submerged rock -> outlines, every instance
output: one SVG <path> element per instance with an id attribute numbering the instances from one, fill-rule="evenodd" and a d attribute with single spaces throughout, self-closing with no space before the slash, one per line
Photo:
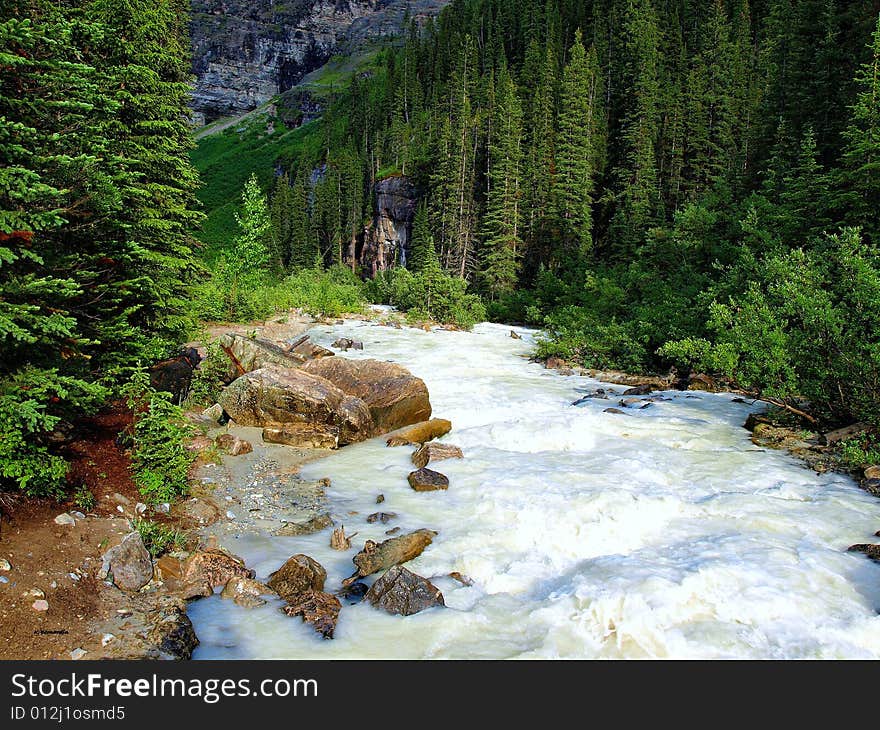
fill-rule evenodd
<path id="1" fill-rule="evenodd" d="M 153 564 L 149 553 L 146 549 L 139 532 L 132 532 L 124 537 L 122 542 L 105 553 L 103 559 L 108 578 L 112 576 L 113 584 L 125 591 L 136 591 L 145 586 L 153 578 Z"/>
<path id="2" fill-rule="evenodd" d="M 352 605 L 359 603 L 364 599 L 369 590 L 367 585 L 361 582 L 355 582 L 340 589 L 336 595 L 347 601 Z"/>
<path id="3" fill-rule="evenodd" d="M 289 616 L 299 616 L 325 639 L 332 639 L 334 634 L 342 604 L 336 596 L 322 591 L 314 590 L 308 590 L 292 598 L 282 610 Z"/>
<path id="4" fill-rule="evenodd" d="M 317 561 L 306 555 L 298 554 L 288 559 L 285 564 L 270 576 L 267 586 L 284 599 L 288 601 L 307 591 L 323 591 L 327 575 L 326 571 Z"/>
<path id="5" fill-rule="evenodd" d="M 406 369 L 396 364 L 374 360 L 349 360 L 344 358 L 334 357 L 308 362 L 301 368 L 302 372 L 324 379 L 347 395 L 358 399 L 366 404 L 373 421 L 374 435 L 386 434 L 402 427 L 428 420 L 432 412 L 428 390 L 424 382 Z"/>
<path id="6" fill-rule="evenodd" d="M 367 517 L 367 521 L 369 524 L 373 524 L 377 522 L 381 522 L 382 524 L 386 524 L 393 519 L 397 517 L 396 513 L 377 512 L 372 514 Z"/>
<path id="7" fill-rule="evenodd" d="M 447 490 L 449 486 L 449 478 L 438 472 L 426 468 L 422 468 L 408 474 L 408 482 L 413 490 L 419 492 L 426 492 Z"/>
<path id="8" fill-rule="evenodd" d="M 184 584 L 207 585 L 213 588 L 225 586 L 230 579 L 238 577 L 252 579 L 255 575 L 254 571 L 247 568 L 244 560 L 220 549 L 206 549 L 195 552 L 186 559 L 183 564 L 183 571 L 180 579 Z"/>
<path id="9" fill-rule="evenodd" d="M 428 580 L 400 566 L 394 566 L 375 582 L 366 595 L 366 599 L 374 606 L 396 615 L 409 616 L 436 606 L 446 606 L 441 591 Z"/>
<path id="10" fill-rule="evenodd" d="M 432 542 L 437 533 L 430 530 L 423 529 L 379 543 L 372 541 L 366 541 L 365 548 L 352 559 L 358 571 L 354 575 L 343 582 L 344 586 L 350 585 L 360 578 L 368 576 L 399 564 L 405 563 L 419 556 Z"/>

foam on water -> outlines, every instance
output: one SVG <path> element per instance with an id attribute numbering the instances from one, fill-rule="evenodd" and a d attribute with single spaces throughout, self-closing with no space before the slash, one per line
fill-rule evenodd
<path id="1" fill-rule="evenodd" d="M 880 566 L 845 550 L 852 543 L 867 542 L 880 526 L 880 503 L 842 475 L 817 476 L 788 455 L 756 449 L 742 426 L 750 408 L 725 395 L 667 393 L 670 399 L 620 416 L 602 412 L 615 401 L 591 400 L 577 407 L 569 405 L 599 383 L 580 377 L 564 377 L 527 361 L 535 333 L 518 329 L 524 340 L 510 339 L 508 327 L 483 324 L 470 333 L 393 329 L 360 322 L 312 330 L 313 339 L 327 346 L 340 335 L 364 341 L 365 350 L 347 356 L 388 360 L 404 365 L 428 383 L 435 415 L 451 419 L 455 429 L 443 440 L 462 446 L 466 459 L 441 462 L 452 485 L 447 493 L 416 494 L 407 486 L 411 448 L 388 449 L 381 439 L 347 448 L 302 470 L 306 478 L 330 477 L 334 518 L 363 539 L 383 540 L 389 527 L 432 528 L 440 533 L 425 553 L 407 567 L 435 581 L 449 606 L 406 618 L 390 616 L 366 604 L 344 606 L 334 641 L 322 641 L 309 627 L 280 613 L 278 601 L 250 611 L 214 597 L 191 605 L 190 614 L 201 642 L 195 658 L 478 658 L 501 657 L 860 658 L 880 656 Z M 353 570 L 351 555 L 330 551 L 328 533 L 298 538 L 242 537 L 231 545 L 263 579 L 294 553 L 307 553 L 327 567 L 329 591 Z M 379 509 L 400 515 L 393 523 L 368 525 L 365 517 Z M 453 570 L 471 577 L 475 584 L 468 588 L 446 577 Z M 381 492 L 387 499 L 379 508 L 374 502 Z"/>

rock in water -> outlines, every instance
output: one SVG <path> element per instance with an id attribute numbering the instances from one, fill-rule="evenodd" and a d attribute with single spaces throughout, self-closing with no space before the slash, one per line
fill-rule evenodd
<path id="1" fill-rule="evenodd" d="M 433 419 L 428 421 L 404 428 L 390 434 L 386 443 L 390 447 L 418 444 L 423 444 L 446 435 L 451 431 L 452 423 L 444 419 Z"/>
<path id="2" fill-rule="evenodd" d="M 447 490 L 449 486 L 449 479 L 444 475 L 438 472 L 426 468 L 422 468 L 409 474 L 408 479 L 409 483 L 413 490 L 420 492 L 426 492 Z"/>
<path id="3" fill-rule="evenodd" d="M 308 591 L 322 592 L 327 576 L 325 569 L 319 563 L 308 556 L 300 554 L 292 557 L 277 571 L 270 575 L 267 585 L 280 596 L 289 602 L 297 596 Z"/>
<path id="4" fill-rule="evenodd" d="M 120 544 L 107 551 L 104 556 L 104 564 L 115 585 L 124 591 L 137 591 L 148 583 L 153 577 L 153 567 L 151 558 L 138 532 L 133 532 L 125 536 Z"/>
<path id="5" fill-rule="evenodd" d="M 367 521 L 369 524 L 373 524 L 377 522 L 381 522 L 382 524 L 386 524 L 393 519 L 397 517 L 396 513 L 377 512 L 372 514 L 367 517 Z"/>
<path id="6" fill-rule="evenodd" d="M 864 554 L 873 561 L 880 562 L 880 545 L 868 544 L 852 545 L 848 550 L 848 552 L 858 552 Z"/>
<path id="7" fill-rule="evenodd" d="M 358 341 L 347 338 L 340 338 L 333 343 L 332 347 L 346 351 L 346 352 L 351 349 L 360 350 L 364 350 L 363 342 Z"/>
<path id="8" fill-rule="evenodd" d="M 510 334 L 511 339 L 520 340 L 523 338 L 518 333 L 511 329 Z"/>
<path id="9" fill-rule="evenodd" d="M 875 466 L 869 466 L 864 469 L 864 478 L 869 480 L 876 479 L 880 479 L 880 466 L 873 465 Z"/>
<path id="10" fill-rule="evenodd" d="M 441 591 L 428 580 L 400 566 L 395 566 L 377 580 L 366 595 L 366 599 L 374 606 L 396 615 L 409 616 L 436 606 L 446 606 Z"/>
<path id="11" fill-rule="evenodd" d="M 364 599 L 369 590 L 365 583 L 356 582 L 344 587 L 338 591 L 336 595 L 346 600 L 352 605 L 359 603 Z"/>
<path id="12" fill-rule="evenodd" d="M 240 377 L 222 392 L 220 402 L 226 413 L 237 423 L 244 426 L 275 427 L 291 424 L 338 428 L 340 446 L 367 440 L 373 435 L 373 421 L 366 404 L 358 398 L 346 394 L 327 379 L 299 370 L 272 365 Z M 329 362 L 339 358 L 328 358 Z"/>
<path id="13" fill-rule="evenodd" d="M 247 568 L 242 559 L 218 549 L 208 549 L 194 553 L 183 563 L 180 581 L 186 586 L 205 586 L 209 588 L 208 595 L 212 592 L 214 588 L 226 585 L 230 579 L 237 577 L 253 579 L 255 575 L 254 571 Z"/>
<path id="14" fill-rule="evenodd" d="M 360 578 L 365 577 L 418 557 L 433 540 L 438 533 L 424 529 L 378 543 L 367 541 L 364 549 L 352 559 L 358 570 L 354 575 L 343 582 L 344 587 L 350 585 Z"/>
<path id="15" fill-rule="evenodd" d="M 374 424 L 374 435 L 385 434 L 403 427 L 430 419 L 432 411 L 427 387 L 424 382 L 399 365 L 373 360 L 356 360 L 334 357 L 308 362 L 300 370 L 310 375 L 325 379 L 345 394 L 356 398 L 366 404 Z"/>
<path id="16" fill-rule="evenodd" d="M 459 447 L 449 444 L 432 442 L 423 445 L 416 451 L 412 455 L 411 459 L 413 464 L 419 469 L 426 467 L 429 463 L 453 458 L 462 459 L 463 455 L 462 451 Z"/>
<path id="17" fill-rule="evenodd" d="M 344 526 L 341 527 L 334 530 L 331 535 L 330 544 L 331 549 L 338 551 L 346 551 L 351 549 L 351 539 L 358 534 L 356 533 L 350 536 L 346 536 Z"/>
<path id="18" fill-rule="evenodd" d="M 334 634 L 342 604 L 336 596 L 318 590 L 308 590 L 292 598 L 282 610 L 289 616 L 300 616 L 305 623 L 311 625 L 324 639 L 332 639 Z"/>
<path id="19" fill-rule="evenodd" d="M 327 514 L 323 514 L 312 518 L 306 522 L 296 523 L 287 523 L 273 532 L 273 536 L 289 537 L 315 534 L 322 531 L 333 524 L 332 518 Z"/>
<path id="20" fill-rule="evenodd" d="M 266 585 L 255 580 L 241 577 L 234 577 L 228 581 L 221 594 L 222 599 L 232 599 L 236 604 L 246 608 L 251 608 L 261 606 L 267 602 L 261 597 L 274 592 Z"/>

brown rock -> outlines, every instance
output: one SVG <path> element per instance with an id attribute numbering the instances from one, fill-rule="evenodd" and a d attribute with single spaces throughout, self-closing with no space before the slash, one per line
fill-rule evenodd
<path id="1" fill-rule="evenodd" d="M 431 544 L 437 532 L 424 529 L 379 543 L 367 541 L 364 549 L 352 559 L 358 571 L 342 584 L 349 585 L 359 578 L 368 576 L 399 564 L 405 563 L 419 556 L 427 546 Z"/>
<path id="2" fill-rule="evenodd" d="M 334 530 L 331 535 L 330 544 L 331 549 L 342 552 L 351 549 L 351 541 L 358 533 L 348 536 L 346 535 L 344 526 L 343 526 Z"/>
<path id="3" fill-rule="evenodd" d="M 444 419 L 432 419 L 432 420 L 420 423 L 401 429 L 390 434 L 386 442 L 389 447 L 393 447 L 416 444 L 423 444 L 446 435 L 451 431 L 452 423 Z"/>
<path id="4" fill-rule="evenodd" d="M 334 634 L 342 604 L 336 596 L 317 590 L 308 590 L 294 597 L 283 610 L 287 615 L 300 617 L 325 639 L 332 639 Z"/>
<path id="5" fill-rule="evenodd" d="M 249 442 L 238 437 L 233 434 L 226 433 L 219 436 L 215 442 L 218 448 L 222 451 L 233 457 L 247 454 L 253 452 L 253 447 Z"/>
<path id="6" fill-rule="evenodd" d="M 875 480 L 880 479 L 880 466 L 875 465 L 873 466 L 869 466 L 864 469 L 864 479 Z"/>
<path id="7" fill-rule="evenodd" d="M 322 531 L 333 524 L 331 517 L 327 514 L 323 514 L 312 518 L 305 522 L 299 523 L 287 523 L 273 532 L 273 536 L 286 537 L 302 536 L 314 534 Z"/>
<path id="8" fill-rule="evenodd" d="M 261 596 L 273 593 L 272 589 L 260 582 L 252 579 L 240 577 L 234 577 L 227 582 L 221 594 L 221 598 L 233 600 L 236 604 L 246 608 L 251 608 L 261 606 L 267 602 Z"/>
<path id="9" fill-rule="evenodd" d="M 302 336 L 291 346 L 284 348 L 268 340 L 243 336 L 239 334 L 229 333 L 218 340 L 228 359 L 228 368 L 224 382 L 228 383 L 243 375 L 273 365 L 289 368 L 295 368 L 312 359 L 335 355 L 330 351 L 311 343 L 307 335 Z"/>
<path id="10" fill-rule="evenodd" d="M 379 504 L 384 503 L 385 499 L 384 494 L 379 494 L 376 500 L 376 504 Z"/>
<path id="11" fill-rule="evenodd" d="M 458 447 L 451 444 L 433 442 L 424 444 L 416 451 L 412 455 L 411 459 L 413 464 L 420 469 L 425 467 L 430 463 L 449 459 L 453 458 L 462 459 L 463 455 L 462 450 Z"/>
<path id="12" fill-rule="evenodd" d="M 411 472 L 407 478 L 412 489 L 418 492 L 426 492 L 447 490 L 449 486 L 449 479 L 444 475 L 438 472 L 425 468 Z"/>
<path id="13" fill-rule="evenodd" d="M 522 338 L 520 335 L 513 330 L 511 330 L 510 333 L 510 337 L 513 339 L 517 340 L 521 340 Z"/>
<path id="14" fill-rule="evenodd" d="M 625 412 L 617 408 L 608 408 L 603 411 L 605 413 L 620 415 L 625 415 Z"/>
<path id="15" fill-rule="evenodd" d="M 409 616 L 436 606 L 446 606 L 441 591 L 426 579 L 400 566 L 394 566 L 373 584 L 366 596 L 367 600 L 374 606 L 396 615 Z"/>
<path id="16" fill-rule="evenodd" d="M 213 503 L 203 499 L 197 498 L 192 498 L 173 506 L 170 513 L 188 526 L 206 526 L 214 523 L 220 518 L 221 514 L 219 509 Z"/>
<path id="17" fill-rule="evenodd" d="M 146 621 L 149 627 L 145 637 L 149 645 L 158 653 L 157 658 L 181 660 L 190 660 L 194 650 L 200 643 L 189 618 L 186 613 L 186 604 L 178 599 L 164 599 L 157 608 L 149 611 L 146 617 Z"/>
<path id="18" fill-rule="evenodd" d="M 374 423 L 374 435 L 385 434 L 405 426 L 422 422 L 430 419 L 432 411 L 427 388 L 424 382 L 399 365 L 373 360 L 351 360 L 335 357 L 311 361 L 300 369 L 305 373 L 326 379 L 344 393 L 365 403 Z"/>
<path id="19" fill-rule="evenodd" d="M 705 374 L 691 374 L 688 380 L 688 390 L 693 391 L 698 391 L 715 393 L 723 391 L 723 387 L 713 378 Z"/>
<path id="20" fill-rule="evenodd" d="M 316 561 L 305 555 L 300 554 L 292 557 L 277 571 L 270 575 L 267 585 L 280 596 L 289 602 L 293 598 L 307 591 L 323 591 L 327 575 L 325 569 Z"/>
<path id="21" fill-rule="evenodd" d="M 332 343 L 332 347 L 346 351 L 353 349 L 362 351 L 364 348 L 363 342 L 358 341 L 347 338 L 341 338 Z"/>
<path id="22" fill-rule="evenodd" d="M 365 440 L 372 436 L 373 422 L 366 404 L 357 398 L 347 395 L 327 380 L 300 370 L 282 368 L 274 365 L 247 374 L 236 380 L 222 392 L 220 402 L 224 409 L 235 422 L 245 426 L 272 427 L 294 424 L 337 427 L 339 431 L 339 444 L 344 445 Z M 328 357 L 327 362 L 338 359 Z"/>
<path id="23" fill-rule="evenodd" d="M 207 584 L 214 588 L 226 585 L 229 580 L 235 577 L 254 578 L 254 571 L 248 569 L 242 559 L 219 549 L 206 549 L 192 554 L 183 564 L 183 573 L 180 579 L 183 584 L 198 585 Z"/>
<path id="24" fill-rule="evenodd" d="M 292 423 L 278 426 L 268 426 L 263 430 L 262 437 L 264 442 L 303 448 L 326 449 L 336 449 L 339 445 L 339 430 L 337 426 L 322 424 L 317 425 L 311 424 Z"/>
<path id="25" fill-rule="evenodd" d="M 870 559 L 876 562 L 880 562 L 880 545 L 868 544 L 860 544 L 851 546 L 848 550 L 848 552 L 857 552 L 865 554 Z"/>
<path id="26" fill-rule="evenodd" d="M 377 522 L 381 522 L 382 524 L 386 524 L 393 519 L 397 517 L 397 514 L 393 513 L 378 512 L 370 515 L 367 517 L 367 521 L 369 524 L 373 524 Z"/>
<path id="27" fill-rule="evenodd" d="M 202 435 L 196 435 L 186 443 L 185 448 L 192 453 L 201 454 L 213 448 L 214 442 L 206 436 Z"/>
<path id="28" fill-rule="evenodd" d="M 156 576 L 159 580 L 182 579 L 184 572 L 184 563 L 179 559 L 166 554 L 158 559 L 155 568 Z"/>
<path id="29" fill-rule="evenodd" d="M 860 482 L 860 487 L 869 493 L 876 497 L 880 497 L 880 479 L 865 479 Z"/>
<path id="30" fill-rule="evenodd" d="M 449 576 L 458 582 L 468 587 L 473 586 L 474 582 L 472 579 L 467 576 L 456 571 L 449 574 Z"/>

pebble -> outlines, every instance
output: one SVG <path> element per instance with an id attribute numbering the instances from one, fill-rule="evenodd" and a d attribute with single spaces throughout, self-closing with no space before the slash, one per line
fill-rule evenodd
<path id="1" fill-rule="evenodd" d="M 232 511 L 227 511 L 226 513 L 226 517 L 231 520 L 235 520 L 236 516 Z"/>
<path id="2" fill-rule="evenodd" d="M 137 514 L 142 515 L 146 512 L 147 508 L 147 505 L 143 503 L 138 502 L 136 505 L 135 510 Z"/>
<path id="3" fill-rule="evenodd" d="M 63 513 L 55 517 L 54 522 L 59 525 L 66 526 L 72 526 L 76 524 L 74 517 L 67 513 Z"/>
<path id="4" fill-rule="evenodd" d="M 166 502 L 159 505 L 155 509 L 159 512 L 165 514 L 170 513 L 170 503 Z"/>
<path id="5" fill-rule="evenodd" d="M 42 612 L 48 611 L 49 605 L 47 601 L 43 599 L 33 601 L 32 607 L 35 611 Z"/>
<path id="6" fill-rule="evenodd" d="M 124 513 L 124 509 L 122 505 L 117 505 L 117 511 L 121 513 Z"/>
<path id="7" fill-rule="evenodd" d="M 55 589 L 57 588 L 57 582 L 53 580 L 50 584 L 50 588 Z"/>
<path id="8" fill-rule="evenodd" d="M 0 559 L 0 571 L 10 571 L 12 568 L 11 564 L 8 560 L 4 559 Z"/>
<path id="9" fill-rule="evenodd" d="M 80 511 L 74 511 L 70 513 L 70 514 L 77 519 L 82 520 L 86 518 L 85 514 Z"/>
<path id="10" fill-rule="evenodd" d="M 380 504 L 384 502 L 385 498 L 384 494 L 380 494 L 377 498 L 376 500 L 376 504 Z"/>
<path id="11" fill-rule="evenodd" d="M 4 584 L 9 582 L 9 579 L 5 576 L 0 576 L 0 583 Z"/>
<path id="12" fill-rule="evenodd" d="M 80 576 L 76 573 L 69 573 L 68 576 L 71 580 L 75 581 L 79 581 L 80 580 Z"/>
<path id="13" fill-rule="evenodd" d="M 45 592 L 38 588 L 32 588 L 24 593 L 23 596 L 26 598 L 30 598 L 41 599 L 45 598 Z"/>
<path id="14" fill-rule="evenodd" d="M 70 656 L 72 660 L 80 660 L 85 656 L 87 652 L 81 648 L 77 648 L 70 652 Z"/>
<path id="15" fill-rule="evenodd" d="M 101 645 L 105 647 L 116 638 L 114 634 L 108 633 L 102 636 Z"/>

